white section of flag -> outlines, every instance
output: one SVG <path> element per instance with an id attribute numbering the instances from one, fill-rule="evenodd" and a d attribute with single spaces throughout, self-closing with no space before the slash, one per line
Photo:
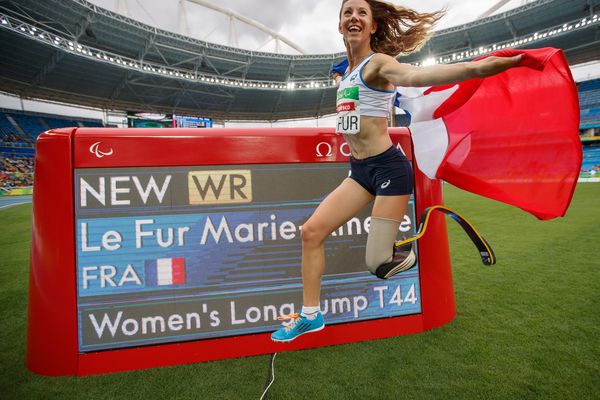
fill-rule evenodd
<path id="1" fill-rule="evenodd" d="M 161 259 L 157 259 L 157 283 L 159 286 L 166 285 L 173 285 L 173 273 L 172 258 L 163 258 Z"/>
<path id="2" fill-rule="evenodd" d="M 414 148 L 415 158 L 418 168 L 431 179 L 436 179 L 436 173 L 441 163 L 445 158 L 449 142 L 448 133 L 446 127 L 442 118 L 433 120 L 413 123 L 410 126 Z"/>

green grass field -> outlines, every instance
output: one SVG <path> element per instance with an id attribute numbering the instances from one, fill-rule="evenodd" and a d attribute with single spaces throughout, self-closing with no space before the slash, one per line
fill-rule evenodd
<path id="1" fill-rule="evenodd" d="M 584 399 L 600 399 L 600 259 L 598 249 L 600 234 L 600 184 L 580 184 L 566 218 L 543 222 L 517 209 L 460 191 L 447 185 L 445 189 L 446 204 L 468 217 L 494 247 L 499 263 L 491 268 L 482 266 L 477 252 L 458 225 L 448 222 L 458 314 L 455 321 L 441 328 L 421 334 L 280 354 L 275 358 L 276 380 L 269 393 L 269 399 Z M 32 374 L 24 367 L 31 205 L 22 205 L 0 211 L 2 230 L 0 234 L 0 339 L 1 353 L 0 398 L 41 399 L 258 399 L 262 393 L 268 370 L 270 355 L 81 378 L 68 377 L 52 378 Z"/>

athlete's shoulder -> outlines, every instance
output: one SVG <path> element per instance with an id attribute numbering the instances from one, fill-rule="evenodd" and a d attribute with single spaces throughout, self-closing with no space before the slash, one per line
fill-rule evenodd
<path id="1" fill-rule="evenodd" d="M 370 64 L 372 65 L 370 67 L 372 71 L 378 74 L 381 69 L 384 65 L 388 65 L 393 62 L 397 62 L 398 61 L 394 58 L 386 54 L 382 53 L 376 53 L 372 56 Z"/>
<path id="2" fill-rule="evenodd" d="M 386 54 L 382 53 L 376 53 L 372 56 L 371 61 L 367 65 L 367 69 L 364 74 L 366 76 L 371 80 L 380 79 L 381 77 L 381 71 L 384 66 L 388 65 L 393 62 L 398 62 L 394 58 Z"/>
<path id="3" fill-rule="evenodd" d="M 380 63 L 382 64 L 391 61 L 396 61 L 396 59 L 384 53 L 375 53 L 372 58 L 371 60 L 375 63 Z"/>

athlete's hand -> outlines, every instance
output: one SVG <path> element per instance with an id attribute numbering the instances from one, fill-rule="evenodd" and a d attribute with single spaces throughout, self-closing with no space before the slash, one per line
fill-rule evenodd
<path id="1" fill-rule="evenodd" d="M 510 57 L 503 57 L 491 56 L 481 60 L 471 63 L 473 70 L 474 77 L 482 78 L 494 75 L 509 69 L 518 65 L 521 60 L 522 56 L 521 54 L 516 56 Z"/>
<path id="2" fill-rule="evenodd" d="M 332 79 L 333 79 L 337 86 L 339 86 L 340 82 L 342 78 L 342 76 L 341 74 L 337 72 L 333 72 L 331 75 Z"/>

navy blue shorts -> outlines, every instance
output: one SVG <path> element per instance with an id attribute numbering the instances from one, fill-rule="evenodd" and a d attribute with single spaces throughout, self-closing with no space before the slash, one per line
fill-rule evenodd
<path id="1" fill-rule="evenodd" d="M 383 153 L 361 160 L 350 157 L 350 177 L 356 181 L 372 195 L 380 196 L 407 195 L 413 193 L 413 173 L 411 164 L 404 155 L 394 145 Z"/>

